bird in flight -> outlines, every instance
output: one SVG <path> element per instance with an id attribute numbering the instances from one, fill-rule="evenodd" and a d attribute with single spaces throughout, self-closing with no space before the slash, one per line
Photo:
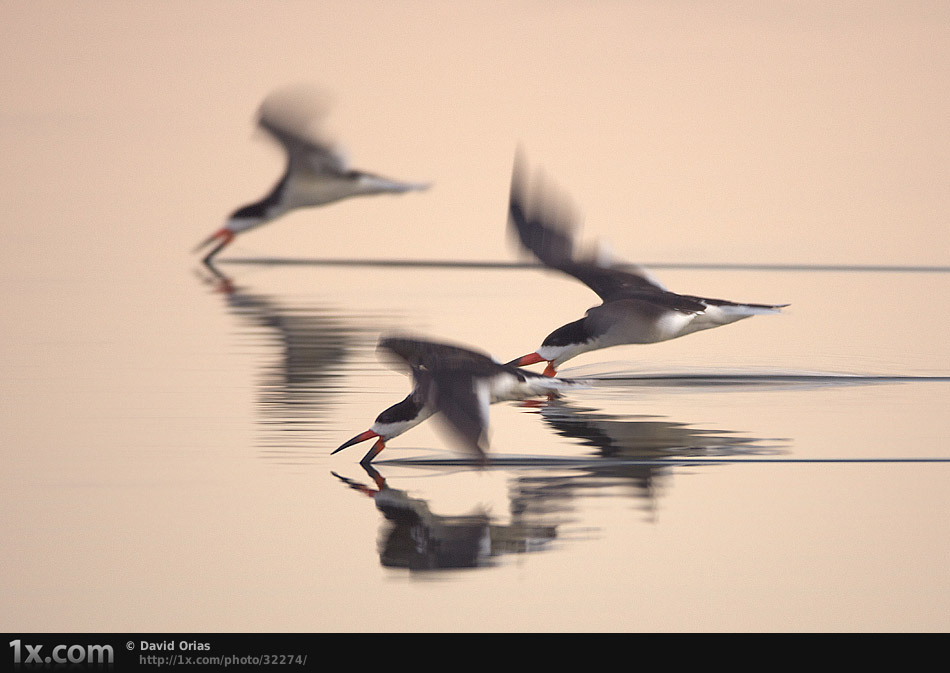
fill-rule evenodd
<path id="1" fill-rule="evenodd" d="M 481 462 L 487 462 L 489 405 L 500 401 L 520 400 L 539 395 L 554 394 L 565 388 L 586 386 L 583 382 L 570 379 L 555 379 L 500 363 L 489 356 L 463 347 L 416 338 L 383 337 L 377 349 L 390 356 L 395 356 L 397 363 L 410 370 L 415 387 L 407 397 L 379 414 L 371 428 L 349 440 L 331 453 L 336 453 L 355 444 L 371 439 L 377 440 L 360 462 L 366 466 L 384 449 L 387 442 L 419 424 L 431 416 L 441 413 L 446 425 L 467 451 Z"/>
<path id="2" fill-rule="evenodd" d="M 224 225 L 196 247 L 195 252 L 215 244 L 203 259 L 207 264 L 238 235 L 267 223 L 295 209 L 320 206 L 349 197 L 388 193 L 399 193 L 426 189 L 428 184 L 399 181 L 350 167 L 343 153 L 323 135 L 320 125 L 327 113 L 326 95 L 310 87 L 294 87 L 273 92 L 261 103 L 257 125 L 281 145 L 286 155 L 286 167 L 282 176 L 268 194 L 261 199 L 237 209 L 229 217 Z"/>
<path id="3" fill-rule="evenodd" d="M 757 314 L 776 313 L 786 305 L 743 303 L 670 292 L 645 270 L 636 267 L 622 268 L 602 262 L 594 256 L 579 252 L 574 232 L 577 220 L 571 205 L 564 196 L 539 177 L 532 182 L 520 153 L 515 158 L 509 205 L 509 225 L 523 249 L 531 253 L 546 267 L 569 275 L 585 284 L 598 295 L 602 303 L 589 309 L 584 317 L 557 328 L 547 336 L 537 350 L 507 363 L 518 367 L 546 361 L 544 374 L 553 378 L 563 363 L 583 353 L 618 345 L 655 343 L 731 323 Z"/>

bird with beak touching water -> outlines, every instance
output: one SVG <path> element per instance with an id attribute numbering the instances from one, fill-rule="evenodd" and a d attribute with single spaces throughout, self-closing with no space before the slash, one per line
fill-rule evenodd
<path id="1" fill-rule="evenodd" d="M 523 366 L 545 362 L 544 376 L 555 377 L 562 363 L 584 353 L 619 345 L 656 343 L 724 325 L 759 314 L 776 313 L 786 305 L 745 303 L 680 294 L 668 290 L 642 268 L 613 265 L 578 250 L 575 235 L 577 218 L 569 201 L 539 175 L 533 181 L 519 152 L 515 159 L 508 211 L 509 226 L 523 249 L 532 254 L 546 267 L 568 275 L 582 282 L 597 294 L 602 303 L 589 309 L 584 317 L 557 328 L 548 335 L 536 351 L 510 361 L 508 365 Z"/>
<path id="2" fill-rule="evenodd" d="M 215 244 L 203 260 L 210 265 L 214 257 L 238 235 L 268 223 L 295 209 L 314 207 L 357 196 L 425 190 L 428 184 L 399 181 L 349 167 L 342 151 L 326 138 L 320 126 L 328 110 L 327 95 L 313 86 L 295 86 L 275 91 L 266 97 L 259 109 L 258 126 L 282 147 L 286 156 L 285 170 L 276 184 L 266 196 L 234 211 L 222 227 L 196 247 L 196 251 Z"/>
<path id="3" fill-rule="evenodd" d="M 379 414 L 370 428 L 349 440 L 332 452 L 336 453 L 353 445 L 372 439 L 376 441 L 360 462 L 367 466 L 385 447 L 386 443 L 437 413 L 454 438 L 481 463 L 487 463 L 489 412 L 489 405 L 502 401 L 519 400 L 546 394 L 555 394 L 566 388 L 587 386 L 581 381 L 566 379 L 554 379 L 498 362 L 486 354 L 455 345 L 412 337 L 393 336 L 381 338 L 377 348 L 384 356 L 395 357 L 397 363 L 410 371 L 414 387 L 407 397 Z"/>

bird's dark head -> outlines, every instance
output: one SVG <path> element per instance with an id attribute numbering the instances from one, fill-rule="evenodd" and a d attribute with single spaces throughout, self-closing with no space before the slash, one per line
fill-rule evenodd
<path id="1" fill-rule="evenodd" d="M 268 204 L 263 201 L 245 205 L 237 209 L 230 215 L 229 219 L 234 220 L 245 220 L 264 219 L 268 211 Z"/>
<path id="2" fill-rule="evenodd" d="M 579 344 L 589 341 L 591 336 L 588 329 L 586 319 L 583 318 L 576 321 L 568 323 L 556 329 L 545 338 L 542 344 L 542 348 L 547 347 L 557 348 Z"/>
<path id="3" fill-rule="evenodd" d="M 579 354 L 592 349 L 594 340 L 590 333 L 585 318 L 561 326 L 545 338 L 541 346 L 534 352 L 511 361 L 508 365 L 524 366 L 541 362 L 548 363 L 543 373 L 547 376 L 556 376 L 556 369 L 564 362 Z"/>
<path id="4" fill-rule="evenodd" d="M 373 426 L 381 435 L 389 439 L 400 434 L 428 416 L 422 416 L 426 407 L 416 395 L 410 394 L 404 399 L 386 409 L 378 415 Z M 409 423 L 413 424 L 394 433 L 396 428 Z"/>

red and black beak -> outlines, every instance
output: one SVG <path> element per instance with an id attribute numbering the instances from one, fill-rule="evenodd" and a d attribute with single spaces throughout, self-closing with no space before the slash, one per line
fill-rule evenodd
<path id="1" fill-rule="evenodd" d="M 507 363 L 507 365 L 520 367 L 541 362 L 547 362 L 547 366 L 543 372 L 543 376 L 555 377 L 557 373 L 551 361 L 545 359 L 535 352 L 515 359 Z"/>
<path id="2" fill-rule="evenodd" d="M 368 430 L 357 435 L 346 442 L 332 452 L 331 455 L 349 447 L 367 440 L 378 437 L 378 439 L 373 446 L 361 460 L 361 464 L 367 464 L 373 460 L 385 447 L 385 438 L 372 430 Z"/>
<path id="3" fill-rule="evenodd" d="M 213 257 L 232 241 L 235 237 L 235 233 L 226 227 L 217 231 L 197 246 L 194 250 L 194 253 L 217 241 L 219 241 L 217 245 L 205 256 L 203 261 L 210 263 Z"/>

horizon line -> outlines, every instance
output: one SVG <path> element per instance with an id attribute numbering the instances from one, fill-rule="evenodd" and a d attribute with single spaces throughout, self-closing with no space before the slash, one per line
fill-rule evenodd
<path id="1" fill-rule="evenodd" d="M 243 257 L 214 260 L 215 264 L 236 264 L 270 266 L 342 266 L 365 267 L 446 268 L 491 269 L 523 269 L 548 268 L 538 262 L 496 261 L 443 259 L 422 259 L 388 258 L 374 259 L 313 258 Z M 622 263 L 613 266 L 619 269 L 630 268 L 702 270 L 814 271 L 825 272 L 877 272 L 900 273 L 950 273 L 950 265 L 918 265 L 798 263 L 727 263 L 656 262 L 639 264 Z"/>

